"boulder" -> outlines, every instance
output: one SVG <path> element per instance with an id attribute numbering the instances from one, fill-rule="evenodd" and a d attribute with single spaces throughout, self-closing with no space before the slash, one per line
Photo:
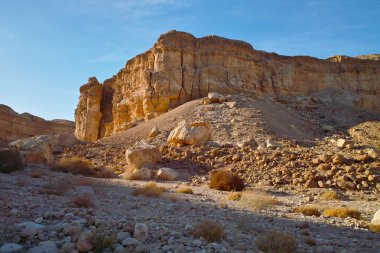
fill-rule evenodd
<path id="1" fill-rule="evenodd" d="M 266 148 L 272 149 L 277 148 L 281 148 L 282 146 L 281 144 L 273 140 L 268 139 L 267 141 L 266 139 Z"/>
<path id="2" fill-rule="evenodd" d="M 58 253 L 58 250 L 55 243 L 52 241 L 43 241 L 38 244 L 38 246 L 32 248 L 27 252 L 30 253 Z"/>
<path id="3" fill-rule="evenodd" d="M 254 138 L 250 138 L 250 139 L 245 140 L 237 143 L 237 146 L 240 148 L 248 147 L 252 148 L 253 147 L 257 147 L 257 143 Z"/>
<path id="4" fill-rule="evenodd" d="M 336 144 L 338 147 L 343 148 L 348 144 L 348 141 L 345 139 L 338 139 L 336 142 Z"/>
<path id="5" fill-rule="evenodd" d="M 373 219 L 371 220 L 371 224 L 378 225 L 380 225 L 380 208 L 374 215 Z"/>
<path id="6" fill-rule="evenodd" d="M 0 247 L 0 253 L 16 253 L 21 252 L 22 248 L 22 246 L 18 244 L 14 243 L 6 243 Z"/>
<path id="7" fill-rule="evenodd" d="M 143 167 L 140 169 L 136 169 L 132 171 L 132 173 L 126 175 L 126 179 L 133 180 L 147 180 L 151 179 L 152 175 L 151 169 Z"/>
<path id="8" fill-rule="evenodd" d="M 179 173 L 174 170 L 170 168 L 167 168 L 163 167 L 158 170 L 156 178 L 163 180 L 174 180 L 178 178 L 179 177 Z"/>
<path id="9" fill-rule="evenodd" d="M 14 141 L 9 144 L 9 149 L 11 150 L 18 151 L 21 155 L 23 163 L 51 163 L 55 160 L 54 154 L 59 153 L 63 151 L 65 147 L 71 146 L 79 142 L 73 134 L 59 134 L 57 135 L 42 135 L 18 140 Z"/>
<path id="10" fill-rule="evenodd" d="M 132 147 L 126 150 L 125 157 L 126 155 L 126 160 L 131 171 L 138 170 L 145 164 L 153 164 L 159 162 L 161 159 L 161 154 L 159 148 L 153 145 L 149 144 L 145 142 L 141 142 L 137 143 Z"/>
<path id="11" fill-rule="evenodd" d="M 211 104 L 212 103 L 222 103 L 226 101 L 227 99 L 227 98 L 220 94 L 216 92 L 210 92 L 209 94 L 208 92 L 208 97 L 207 97 Z"/>
<path id="12" fill-rule="evenodd" d="M 153 138 L 160 134 L 160 129 L 159 131 L 158 127 L 154 127 L 149 134 L 148 138 L 149 136 L 149 138 Z"/>
<path id="13" fill-rule="evenodd" d="M 167 141 L 169 145 L 175 146 L 182 145 L 204 145 L 211 139 L 212 133 L 210 124 L 206 122 L 198 122 L 187 124 L 186 121 L 182 121 L 176 128 L 172 130 L 169 136 Z"/>

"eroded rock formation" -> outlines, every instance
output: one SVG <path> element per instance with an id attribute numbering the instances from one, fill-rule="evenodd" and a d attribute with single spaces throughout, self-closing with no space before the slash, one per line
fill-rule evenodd
<path id="1" fill-rule="evenodd" d="M 80 89 L 81 93 L 80 99 L 76 113 L 76 136 L 81 139 L 91 141 L 128 129 L 140 121 L 152 118 L 194 98 L 205 97 L 210 92 L 218 92 L 222 94 L 243 93 L 261 96 L 266 95 L 283 98 L 287 96 L 298 95 L 310 96 L 317 92 L 328 91 L 344 91 L 345 100 L 341 102 L 371 110 L 380 110 L 380 62 L 378 61 L 340 56 L 335 56 L 325 60 L 304 56 L 288 57 L 256 50 L 249 44 L 241 41 L 231 40 L 215 36 L 196 38 L 191 34 L 175 31 L 171 31 L 160 36 L 152 49 L 129 60 L 124 68 L 120 70 L 118 74 L 100 84 L 93 77 Z"/>
<path id="2" fill-rule="evenodd" d="M 0 146 L 7 146 L 7 144 L 13 141 L 18 139 L 31 137 L 36 135 L 57 134 L 69 134 L 74 132 L 74 123 L 70 121 L 64 120 L 56 120 L 48 121 L 30 114 L 26 113 L 19 114 L 6 105 L 0 105 Z"/>

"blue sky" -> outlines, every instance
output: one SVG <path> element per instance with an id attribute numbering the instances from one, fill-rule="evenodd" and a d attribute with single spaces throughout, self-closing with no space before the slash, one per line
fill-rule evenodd
<path id="1" fill-rule="evenodd" d="M 79 87 L 87 81 L 88 77 L 95 75 L 100 82 L 110 77 L 123 67 L 128 59 L 151 48 L 159 35 L 169 30 L 179 30 L 191 33 L 198 37 L 214 34 L 229 38 L 244 40 L 252 44 L 254 48 L 286 55 L 308 55 L 324 58 L 337 54 L 341 54 L 353 56 L 363 54 L 380 53 L 380 0 L 312 0 L 308 1 L 294 0 L 206 0 L 41 0 L 0 0 L 0 104 L 8 105 L 18 112 L 28 112 L 49 119 L 59 118 L 74 119 L 74 112 L 79 96 Z"/>

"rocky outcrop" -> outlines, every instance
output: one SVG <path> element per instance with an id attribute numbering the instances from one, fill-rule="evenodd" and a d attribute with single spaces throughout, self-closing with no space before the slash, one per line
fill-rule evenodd
<path id="1" fill-rule="evenodd" d="M 311 96 L 315 93 L 325 91 L 343 91 L 345 98 L 342 102 L 370 110 L 380 110 L 380 101 L 378 97 L 380 93 L 380 62 L 372 60 L 354 58 L 343 56 L 335 56 L 325 60 L 304 56 L 288 57 L 256 50 L 249 44 L 241 41 L 227 39 L 216 36 L 197 38 L 190 34 L 176 31 L 171 31 L 160 36 L 152 49 L 129 60 L 124 68 L 120 70 L 118 74 L 100 84 L 94 78 L 90 79 L 88 84 L 81 87 L 81 94 L 76 114 L 76 134 L 78 138 L 92 141 L 132 127 L 141 120 L 150 119 L 194 98 L 206 97 L 209 92 L 218 92 L 224 95 L 243 92 L 250 95 L 281 97 L 282 99 L 295 95 Z"/>
<path id="2" fill-rule="evenodd" d="M 57 134 L 65 134 L 74 133 L 74 123 L 70 121 L 64 120 L 56 120 L 48 121 L 30 114 L 26 113 L 19 114 L 6 105 L 0 105 L 0 146 L 7 146 L 7 144 L 17 139 L 26 138 L 38 135 Z"/>

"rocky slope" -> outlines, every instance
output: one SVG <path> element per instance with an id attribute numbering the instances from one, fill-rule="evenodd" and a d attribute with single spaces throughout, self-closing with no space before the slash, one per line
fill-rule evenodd
<path id="1" fill-rule="evenodd" d="M 190 34 L 176 31 L 171 31 L 160 36 L 154 46 L 149 50 L 128 61 L 125 67 L 119 71 L 116 75 L 100 84 L 95 78 L 90 78 L 88 83 L 80 88 L 81 94 L 76 112 L 76 135 L 79 139 L 91 141 L 128 129 L 143 120 L 152 118 L 192 99 L 206 96 L 208 92 L 215 91 L 225 94 L 242 93 L 263 96 L 267 95 L 288 100 L 292 95 L 317 96 L 335 103 L 342 103 L 356 106 L 371 110 L 380 110 L 380 102 L 378 98 L 380 91 L 380 62 L 372 60 L 354 58 L 342 56 L 335 56 L 325 60 L 303 56 L 288 57 L 256 50 L 249 44 L 245 42 L 227 39 L 216 36 L 197 38 Z M 335 93 L 344 91 L 341 97 L 336 98 Z"/>
<path id="2" fill-rule="evenodd" d="M 0 105 L 0 146 L 5 146 L 9 143 L 13 141 L 18 139 L 31 137 L 37 135 L 53 134 L 74 133 L 74 123 L 70 121 L 64 120 L 56 120 L 48 121 L 33 115 L 27 113 L 19 114 L 14 111 L 9 107 L 5 105 Z"/>

